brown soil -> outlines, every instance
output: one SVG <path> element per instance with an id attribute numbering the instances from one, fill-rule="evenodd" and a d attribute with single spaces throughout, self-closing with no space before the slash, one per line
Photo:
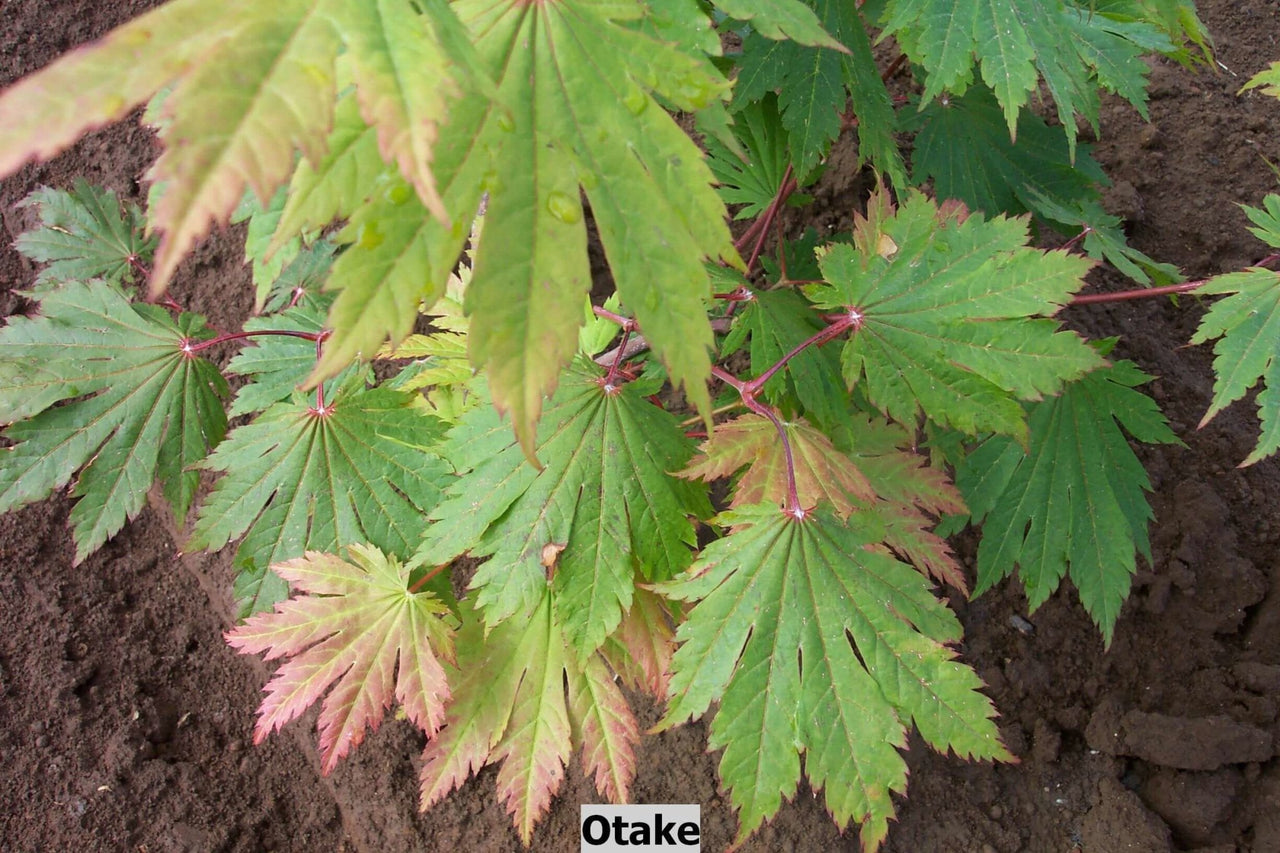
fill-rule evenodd
<path id="1" fill-rule="evenodd" d="M 1008 584 L 972 603 L 954 602 L 966 625 L 965 658 L 979 670 L 1003 716 L 1001 728 L 1022 762 L 1011 766 L 970 765 L 911 745 L 912 787 L 885 849 L 892 851 L 1280 851 L 1280 560 L 1280 464 L 1275 459 L 1238 471 L 1258 428 L 1250 407 L 1238 404 L 1202 430 L 1195 428 L 1211 394 L 1210 352 L 1183 348 L 1203 309 L 1186 298 L 1072 309 L 1069 321 L 1093 336 L 1122 335 L 1119 351 L 1159 377 L 1153 391 L 1188 447 L 1142 451 L 1155 487 L 1154 566 L 1141 574 L 1108 652 L 1070 591 L 1058 593 L 1033 616 L 1031 633 L 1014 624 L 1026 605 L 1016 585 Z M 261 663 L 233 654 L 219 636 L 229 621 L 228 555 L 182 556 L 172 522 L 149 508 L 85 565 L 73 567 L 65 495 L 0 519 L 0 850 L 252 851 L 257 850 L 516 850 L 520 846 L 494 796 L 492 769 L 424 817 L 415 810 L 415 765 L 422 741 L 406 724 L 390 721 L 330 778 L 320 777 L 312 730 L 296 724 L 258 748 L 251 744 L 252 714 L 267 672 Z M 1280 162 L 1280 104 L 1258 95 L 1236 97 L 1241 82 L 1279 56 L 1280 9 L 1273 0 L 1202 2 L 1223 68 L 1214 73 L 1154 63 L 1150 126 L 1122 105 L 1108 105 L 1098 154 L 1119 184 L 1109 200 L 1131 220 L 1134 245 L 1199 277 L 1238 268 L 1265 254 L 1235 203 L 1257 203 L 1276 183 L 1263 158 Z M 0 84 L 7 83 L 140 11 L 150 2 L 89 3 L 82 0 L 9 0 L 0 39 Z M 140 201 L 139 177 L 155 153 L 149 134 L 130 122 L 93 134 L 61 158 L 0 183 L 0 213 L 9 236 L 29 224 L 14 204 L 41 183 L 64 187 L 80 175 Z M 696 725 L 644 741 L 634 795 L 639 802 L 701 802 L 706 850 L 723 849 L 736 823 L 717 787 L 703 727 Z M 248 309 L 246 279 L 232 231 L 215 237 L 184 265 L 178 296 L 222 325 L 235 325 Z M 803 791 L 744 850 L 856 850 L 854 834 L 838 835 L 817 798 Z M 596 796 L 576 766 L 535 840 L 535 850 L 575 850 L 578 804 Z M 33 271 L 5 242 L 0 259 L 0 312 L 17 311 Z M 825 207 L 847 211 L 858 199 L 827 192 Z M 1098 271 L 1097 287 L 1124 288 L 1120 278 Z"/>

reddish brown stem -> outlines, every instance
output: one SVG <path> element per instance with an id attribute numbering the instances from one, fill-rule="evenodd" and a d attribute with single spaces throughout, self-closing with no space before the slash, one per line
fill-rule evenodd
<path id="1" fill-rule="evenodd" d="M 322 380 L 317 384 L 315 409 L 317 414 L 322 415 L 327 415 L 328 411 L 326 410 L 324 388 L 324 381 Z M 321 357 L 323 344 L 324 340 L 328 337 L 328 332 L 324 331 L 317 336 L 315 342 L 316 359 L 318 364 Z"/>
<path id="2" fill-rule="evenodd" d="M 432 579 L 449 566 L 446 564 L 434 568 L 430 571 L 426 573 L 409 587 L 407 591 L 410 594 L 416 594 Z"/>
<path id="3" fill-rule="evenodd" d="M 260 336 L 286 336 L 300 338 L 317 342 L 328 336 L 328 331 L 315 333 L 290 330 L 259 330 L 257 331 L 245 331 L 221 334 L 211 339 L 198 342 L 188 342 L 184 347 L 185 353 L 192 354 L 223 343 Z"/>
<path id="4" fill-rule="evenodd" d="M 1182 293 L 1196 290 L 1206 284 L 1208 280 L 1199 280 L 1185 283 L 1159 287 L 1129 290 L 1109 293 L 1100 293 L 1075 296 L 1068 304 L 1072 306 L 1110 302 L 1128 301 L 1151 297 Z"/>
<path id="5" fill-rule="evenodd" d="M 1068 251 L 1073 248 L 1078 244 L 1094 230 L 1090 225 L 1084 225 L 1081 231 L 1069 239 L 1058 248 L 1064 251 Z"/>
<path id="6" fill-rule="evenodd" d="M 782 205 L 796 188 L 796 183 L 793 179 L 793 167 L 788 164 L 778 191 L 768 207 L 758 221 L 759 229 L 750 255 L 746 262 L 748 276 L 753 269 L 761 253 L 770 228 L 775 220 Z"/>
<path id="7" fill-rule="evenodd" d="M 757 377 L 745 384 L 743 390 L 749 391 L 752 395 L 757 394 L 772 377 L 792 359 L 811 346 L 818 346 L 836 337 L 847 330 L 856 330 L 862 324 L 862 315 L 854 309 L 839 316 L 826 327 L 797 345 Z"/>

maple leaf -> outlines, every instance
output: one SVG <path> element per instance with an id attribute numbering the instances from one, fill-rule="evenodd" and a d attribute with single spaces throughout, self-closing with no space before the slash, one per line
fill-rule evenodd
<path id="1" fill-rule="evenodd" d="M 861 416 L 851 418 L 842 430 L 852 451 L 845 453 L 825 435 L 802 421 L 783 423 L 792 452 L 797 492 L 801 506 L 809 508 L 825 502 L 843 519 L 855 512 L 867 513 L 868 525 L 883 524 L 882 543 L 934 578 L 967 592 L 963 571 L 947 543 L 932 531 L 938 514 L 963 512 L 965 507 L 954 487 L 940 470 L 923 466 L 923 458 L 900 448 L 911 443 L 904 430 L 892 424 Z M 689 466 L 677 476 L 719 479 L 748 466 L 734 487 L 729 504 L 732 509 L 765 502 L 783 506 L 789 487 L 785 450 L 775 426 L 764 417 L 749 414 L 719 425 Z"/>
<path id="2" fill-rule="evenodd" d="M 890 99 L 874 59 L 867 31 L 855 6 L 838 0 L 818 0 L 811 4 L 821 25 L 839 44 L 841 49 L 766 39 L 767 33 L 751 33 L 744 41 L 734 103 L 742 106 L 761 99 L 770 91 L 778 91 L 783 128 L 788 130 L 792 161 L 798 176 L 808 175 L 840 132 L 842 111 L 847 99 L 852 99 L 853 112 L 858 118 L 859 157 L 891 177 L 896 186 L 906 186 L 905 170 L 893 135 L 896 123 Z"/>
<path id="3" fill-rule="evenodd" d="M 253 379 L 238 389 L 229 410 L 231 416 L 260 412 L 279 402 L 289 400 L 310 375 L 316 359 L 317 343 L 305 338 L 276 334 L 267 334 L 250 339 L 251 344 L 242 348 L 227 365 L 227 371 Z M 276 314 L 248 319 L 243 326 L 243 331 L 273 333 L 294 331 L 306 334 L 320 334 L 324 328 L 324 315 L 321 308 L 299 304 Z M 351 365 L 347 370 L 325 383 L 325 393 L 330 399 L 346 383 L 358 378 L 371 379 L 371 374 L 366 366 Z"/>
<path id="4" fill-rule="evenodd" d="M 692 448 L 673 417 L 644 399 L 633 385 L 607 386 L 594 364 L 582 363 L 567 374 L 539 426 L 538 453 L 547 463 L 541 472 L 530 465 L 497 414 L 487 407 L 469 412 L 451 433 L 441 452 L 464 474 L 448 488 L 447 499 L 432 512 L 433 521 L 414 560 L 441 566 L 466 552 L 489 559 L 477 569 L 470 586 L 477 591 L 476 604 L 490 627 L 533 610 L 546 588 L 551 568 L 559 618 L 570 642 L 582 657 L 598 648 L 619 623 L 632 602 L 636 571 L 649 580 L 669 578 L 689 564 L 696 536 L 687 516 L 705 517 L 710 514 L 705 491 L 667 475 L 687 462 Z M 555 558 L 548 566 L 548 547 Z"/>
<path id="5" fill-rule="evenodd" d="M 783 182 L 789 161 L 788 136 L 778 113 L 776 95 L 765 93 L 761 100 L 749 103 L 737 112 L 732 132 L 739 151 L 732 150 L 728 145 L 710 136 L 705 140 L 710 166 L 718 182 L 718 192 L 725 203 L 742 205 L 733 218 L 739 220 L 757 217 L 771 205 Z"/>
<path id="6" fill-rule="evenodd" d="M 302 249 L 302 239 L 297 235 L 277 251 L 270 243 L 283 211 L 287 194 L 285 188 L 281 187 L 265 207 L 252 192 L 247 192 L 229 218 L 231 224 L 247 222 L 245 245 L 245 260 L 251 264 L 255 293 L 254 311 L 259 313 L 263 309 L 276 281 L 285 269 L 298 255 Z"/>
<path id="7" fill-rule="evenodd" d="M 1027 220 L 966 214 L 962 205 L 938 206 L 918 192 L 911 192 L 896 211 L 881 190 L 869 203 L 867 216 L 855 217 L 855 245 L 835 244 L 819 260 L 826 283 L 809 287 L 805 293 L 822 309 L 857 315 L 857 327 L 841 351 L 844 376 L 850 386 L 860 385 L 872 403 L 899 423 L 914 423 L 920 411 L 933 420 L 971 434 L 986 430 L 1026 437 L 1025 414 L 1016 401 L 1054 393 L 1066 382 L 1102 364 L 1102 358 L 1075 333 L 1058 331 L 1058 323 L 1035 315 L 1053 315 L 1082 284 L 1091 262 L 1062 251 L 1043 252 L 1027 247 Z"/>
<path id="8" fill-rule="evenodd" d="M 1125 97 L 1146 118 L 1146 77 L 1150 70 L 1140 59 L 1147 52 L 1178 53 L 1169 33 L 1153 23 L 1126 15 L 1112 15 L 1101 9 L 1084 8 L 1057 0 L 889 0 L 885 5 L 883 38 L 893 36 L 911 60 L 923 66 L 925 73 L 921 106 L 946 92 L 962 95 L 974 81 L 974 66 L 979 67 L 982 81 L 995 93 L 1011 137 L 1017 137 L 1019 112 L 1043 76 L 1074 156 L 1078 115 L 1097 129 L 1100 102 L 1097 90 L 1099 86 Z"/>
<path id="9" fill-rule="evenodd" d="M 181 314 L 175 321 L 160 306 L 132 305 L 116 287 L 102 282 L 69 281 L 41 295 L 39 317 L 14 316 L 0 333 L 0 423 L 10 424 L 3 434 L 15 445 L 5 450 L 0 473 L 0 513 L 43 499 L 79 473 L 72 495 L 78 498 L 70 516 L 76 543 L 76 565 L 141 511 L 152 483 L 159 480 L 178 521 L 184 520 L 199 482 L 193 467 L 226 433 L 226 416 L 221 402 L 229 390 L 215 366 L 190 352 L 192 343 L 212 337 L 197 314 Z"/>
<path id="10" fill-rule="evenodd" d="M 957 662 L 950 647 L 962 634 L 958 621 L 931 593 L 925 580 L 909 566 L 865 547 L 878 536 L 855 513 L 847 524 L 825 508 L 798 518 L 772 505 L 758 505 L 724 513 L 717 522 L 732 528 L 730 534 L 706 547 L 688 574 L 661 587 L 670 598 L 696 602 L 680 629 L 662 729 L 703 714 L 714 700 L 720 703 L 711 724 L 710 747 L 723 750 L 719 773 L 740 816 L 740 842 L 796 792 L 802 764 L 814 791 L 823 791 L 829 812 L 839 826 L 860 822 L 863 849 L 875 849 L 883 840 L 894 812 L 892 794 L 905 792 L 907 768 L 899 749 L 906 747 L 907 726 L 913 722 L 929 745 L 969 758 L 1011 759 L 993 724 L 994 711 L 972 669 Z"/>
<path id="11" fill-rule="evenodd" d="M 1151 379 L 1129 361 L 1119 361 L 1067 385 L 1062 394 L 1031 406 L 1029 447 L 1025 448 L 1005 436 L 991 437 L 972 452 L 957 469 L 957 483 L 976 522 L 982 522 L 975 595 L 981 594 L 1018 567 L 1032 612 L 1043 603 L 1069 573 L 1084 605 L 1109 645 L 1121 606 L 1126 599 L 1136 567 L 1135 551 L 1151 561 L 1147 527 L 1153 515 L 1144 493 L 1152 486 L 1120 427 L 1137 440 L 1149 443 L 1180 443 L 1151 399 L 1133 389 Z"/>
<path id="12" fill-rule="evenodd" d="M 410 720 L 430 737 L 442 727 L 450 694 L 441 660 L 452 660 L 453 648 L 447 605 L 429 592 L 411 588 L 411 573 L 394 558 L 368 546 L 352 545 L 347 549 L 348 559 L 316 552 L 271 567 L 292 586 L 293 598 L 277 603 L 272 613 L 259 613 L 225 634 L 228 644 L 244 654 L 263 654 L 266 660 L 288 658 L 267 684 L 255 731 L 255 744 L 302 714 L 327 690 L 318 720 L 322 772 L 326 775 L 363 740 L 367 728 L 375 731 L 394 700 L 402 706 Z"/>
<path id="13" fill-rule="evenodd" d="M 1032 208 L 1029 194 L 1035 191 L 1066 205 L 1077 199 L 1099 197 L 1095 186 L 1108 180 L 1086 144 L 1072 153 L 1064 127 L 1050 126 L 1036 114 L 1022 110 L 1017 117 L 1016 143 L 1011 140 L 998 102 L 990 89 L 976 84 L 961 95 L 925 105 L 908 126 L 918 128 L 912 158 L 912 177 L 919 183 L 932 178 L 938 198 L 962 200 L 971 208 L 991 214 L 1023 212 Z"/>
<path id="14" fill-rule="evenodd" d="M 619 626 L 607 639 L 600 652 L 623 684 L 632 690 L 645 691 L 658 698 L 665 697 L 670 678 L 670 664 L 676 648 L 672 615 L 661 597 L 646 587 L 638 586 L 634 593 L 631 607 L 624 616 Z"/>
<path id="15" fill-rule="evenodd" d="M 443 423 L 415 408 L 412 396 L 387 389 L 362 389 L 358 377 L 328 400 L 322 412 L 301 396 L 271 406 L 249 424 L 237 428 L 201 466 L 224 473 L 202 505 L 187 547 L 214 550 L 243 535 L 234 563 L 238 572 L 236 595 L 241 613 L 263 610 L 287 594 L 282 582 L 269 571 L 270 565 L 301 556 L 307 551 L 334 551 L 340 546 L 365 542 L 391 555 L 406 556 L 417 546 L 426 525 L 426 514 L 440 497 L 448 467 L 431 449 L 443 435 Z"/>
<path id="16" fill-rule="evenodd" d="M 785 503 L 789 485 L 789 476 L 784 446 L 775 425 L 763 416 L 749 414 L 716 426 L 712 436 L 700 447 L 700 454 L 678 476 L 711 480 L 728 476 L 745 466 L 749 466 L 737 482 L 730 503 L 733 508 L 769 502 L 779 506 Z M 866 478 L 846 455 L 835 448 L 824 434 L 801 420 L 783 423 L 794 462 L 795 483 L 801 506 L 810 508 L 826 501 L 842 518 L 874 500 L 875 495 Z"/>
<path id="17" fill-rule="evenodd" d="M 914 436 L 897 424 L 861 414 L 851 418 L 846 428 L 847 437 L 837 436 L 838 446 L 848 446 L 850 458 L 867 480 L 878 500 L 864 511 L 874 515 L 884 526 L 883 544 L 938 582 L 949 584 L 967 595 L 968 587 L 963 570 L 946 540 L 935 532 L 938 517 L 966 512 L 966 507 L 959 493 L 943 469 L 925 464 L 926 459 L 914 450 Z"/>
<path id="18" fill-rule="evenodd" d="M 1260 439 L 1241 465 L 1251 465 L 1280 450 L 1280 359 L 1277 355 L 1280 338 L 1280 273 L 1264 268 L 1253 268 L 1249 270 L 1213 277 L 1195 292 L 1205 294 L 1227 294 L 1226 298 L 1215 303 L 1204 316 L 1190 342 L 1199 344 L 1216 339 L 1213 364 L 1215 375 L 1213 398 L 1199 425 L 1203 427 L 1223 409 L 1240 398 L 1261 379 L 1264 387 L 1255 397 L 1261 423 Z M 1250 229 L 1270 245 L 1280 248 L 1280 196 L 1271 195 L 1266 198 L 1265 209 L 1244 208 L 1257 227 Z"/>
<path id="19" fill-rule="evenodd" d="M 154 249 L 154 241 L 145 238 L 143 215 L 135 204 L 121 205 L 114 193 L 91 186 L 82 178 L 77 178 L 71 191 L 42 188 L 34 191 L 18 207 L 35 207 L 40 219 L 40 226 L 20 235 L 14 242 L 15 249 L 34 261 L 47 264 L 38 274 L 33 286 L 35 290 L 60 282 L 102 279 L 117 284 L 132 283 L 136 274 L 149 260 Z"/>
<path id="20" fill-rule="evenodd" d="M 29 158 L 51 156 L 86 130 L 119 118 L 164 87 L 172 86 L 158 114 L 164 150 L 149 174 L 154 183 L 165 187 L 150 211 L 152 228 L 162 233 L 152 280 L 152 293 L 163 292 L 183 254 L 216 222 L 227 220 L 248 187 L 260 199 L 269 199 L 294 170 L 297 150 L 313 163 L 323 156 L 338 91 L 335 62 L 340 52 L 351 67 L 359 101 L 379 132 L 380 149 L 417 189 L 424 204 L 440 219 L 448 218 L 431 178 L 429 145 L 455 91 L 450 62 L 466 58 L 465 44 L 452 34 L 458 27 L 448 4 L 433 2 L 416 6 L 408 0 L 284 0 L 271 4 L 176 0 L 114 30 L 107 38 L 69 53 L 48 68 L 19 82 L 0 98 L 0 174 L 9 174 Z M 395 63 L 412 63 L 413 73 L 399 73 Z M 424 67 L 434 74 L 417 76 Z"/>
<path id="21" fill-rule="evenodd" d="M 1280 61 L 1272 63 L 1268 68 L 1260 72 L 1253 77 L 1240 89 L 1240 93 L 1259 87 L 1263 93 L 1280 99 Z"/>
<path id="22" fill-rule="evenodd" d="M 758 375 L 777 363 L 798 346 L 823 328 L 822 322 L 805 299 L 793 290 L 782 288 L 755 292 L 734 320 L 734 324 L 722 345 L 722 352 L 727 355 L 739 350 L 745 337 L 750 339 L 749 351 L 752 371 Z M 786 412 L 794 411 L 797 404 L 815 422 L 823 426 L 833 426 L 845 419 L 847 398 L 838 359 L 832 349 L 810 346 L 788 360 L 786 371 L 780 371 L 763 386 L 763 399 Z"/>
<path id="23" fill-rule="evenodd" d="M 466 305 L 473 318 L 469 346 L 474 363 L 488 368 L 492 397 L 500 409 L 510 410 L 517 435 L 531 453 L 543 396 L 554 387 L 560 368 L 572 358 L 582 299 L 591 287 L 580 191 L 585 192 L 619 291 L 677 386 L 682 385 L 696 408 L 708 412 L 711 333 L 704 303 L 711 291 L 702 258 L 738 261 L 710 172 L 700 151 L 655 100 L 655 94 L 679 109 L 697 111 L 727 96 L 728 84 L 709 62 L 626 26 L 644 15 L 642 5 L 567 2 L 552 4 L 460 4 L 459 15 L 470 24 L 508 112 L 492 117 L 468 149 L 489 149 L 503 164 L 502 179 L 489 188 L 485 239 L 478 250 Z M 635 210 L 645 210 L 643 227 L 636 227 Z M 527 45 L 512 55 L 511 43 Z"/>
<path id="24" fill-rule="evenodd" d="M 600 655 L 591 655 L 581 664 L 568 644 L 551 592 L 545 588 L 527 619 L 509 620 L 488 630 L 469 601 L 460 601 L 463 623 L 457 638 L 457 672 L 450 674 L 455 687 L 444 730 L 426 745 L 421 773 L 421 808 L 425 811 L 487 764 L 501 762 L 496 785 L 524 844 L 529 844 L 534 825 L 546 811 L 564 776 L 564 769 L 575 743 L 582 744 L 584 771 L 593 776 L 597 790 L 612 802 L 626 802 L 635 767 L 634 752 L 640 729 L 626 701 Z"/>

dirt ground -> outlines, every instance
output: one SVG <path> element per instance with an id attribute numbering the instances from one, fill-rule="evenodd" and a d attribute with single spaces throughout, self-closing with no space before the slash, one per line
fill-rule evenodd
<path id="1" fill-rule="evenodd" d="M 1047 853 L 1131 851 L 1280 851 L 1280 463 L 1273 459 L 1244 470 L 1234 468 L 1254 444 L 1257 426 L 1250 406 L 1237 404 L 1204 429 L 1195 429 L 1211 395 L 1210 352 L 1184 347 L 1203 309 L 1194 298 L 1071 308 L 1068 321 L 1092 336 L 1121 335 L 1118 352 L 1159 377 L 1152 390 L 1187 446 L 1142 451 L 1155 488 L 1154 565 L 1141 572 L 1108 652 L 1069 589 L 1056 594 L 1020 631 L 1011 618 L 1026 611 L 1018 586 L 1008 583 L 975 602 L 954 601 L 967 629 L 963 654 L 988 684 L 1019 765 L 973 765 L 911 745 L 911 788 L 885 850 L 898 852 Z M 260 662 L 234 654 L 220 638 L 229 621 L 229 555 L 181 555 L 173 521 L 149 509 L 84 565 L 72 568 L 67 499 L 58 497 L 0 519 L 0 851 L 80 850 L 143 851 L 500 851 L 520 849 L 507 817 L 495 800 L 492 768 L 425 816 L 417 814 L 415 777 L 421 738 L 406 724 L 390 721 L 329 778 L 320 777 L 313 730 L 297 723 L 259 748 L 251 743 L 252 715 L 268 671 Z M 1121 104 L 1108 105 L 1096 153 L 1118 183 L 1108 201 L 1131 221 L 1132 243 L 1195 278 L 1239 268 L 1267 253 L 1249 233 L 1237 203 L 1256 203 L 1277 185 L 1263 158 L 1280 163 L 1280 103 L 1234 93 L 1249 76 L 1280 57 L 1280 5 L 1274 0 L 1210 0 L 1199 5 L 1217 43 L 1217 72 L 1154 62 L 1150 125 Z M 35 271 L 7 246 L 28 221 L 13 205 L 38 185 L 68 186 L 77 175 L 141 201 L 140 177 L 155 153 L 149 133 L 130 121 L 90 136 L 61 158 L 0 183 L 0 314 L 16 311 Z M 148 2 L 93 3 L 85 0 L 4 0 L 0 40 L 0 86 L 139 12 Z M 723 850 L 737 825 L 718 789 L 701 725 L 645 740 L 634 793 L 638 802 L 700 802 L 706 850 Z M 186 304 L 228 327 L 242 320 L 251 298 L 233 231 L 211 239 L 183 266 L 176 292 Z M 856 850 L 855 834 L 838 835 L 818 799 L 803 790 L 744 850 Z M 596 796 L 576 765 L 533 845 L 538 852 L 576 849 L 578 805 Z M 838 180 L 818 194 L 827 210 L 847 210 L 858 200 L 841 194 Z M 1099 290 L 1128 287 L 1119 277 L 1099 270 L 1093 280 Z"/>

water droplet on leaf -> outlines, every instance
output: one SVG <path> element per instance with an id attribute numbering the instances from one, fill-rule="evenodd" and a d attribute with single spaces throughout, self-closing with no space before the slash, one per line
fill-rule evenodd
<path id="1" fill-rule="evenodd" d="M 566 224 L 576 224 L 581 220 L 582 214 L 581 207 L 577 200 L 560 191 L 554 191 L 549 194 L 547 201 L 547 209 L 555 218 Z"/>
<path id="2" fill-rule="evenodd" d="M 648 102 L 648 97 L 637 87 L 632 86 L 623 98 L 623 102 L 628 111 L 635 115 L 640 115 L 646 109 Z"/>
<path id="3" fill-rule="evenodd" d="M 380 232 L 376 221 L 370 221 L 362 224 L 359 228 L 356 243 L 360 249 L 371 250 L 381 245 L 386 237 Z"/>
<path id="4" fill-rule="evenodd" d="M 390 187 L 384 194 L 387 201 L 396 206 L 400 206 L 408 202 L 413 197 L 413 191 L 408 185 L 401 183 Z"/>

